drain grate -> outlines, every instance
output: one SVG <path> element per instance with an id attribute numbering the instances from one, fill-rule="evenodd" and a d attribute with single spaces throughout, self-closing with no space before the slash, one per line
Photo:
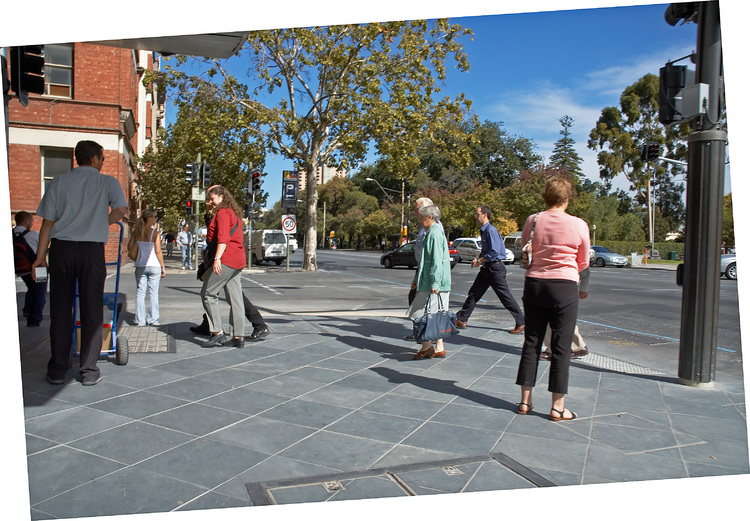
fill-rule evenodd
<path id="1" fill-rule="evenodd" d="M 536 487 L 549 487 L 557 485 L 500 452 L 488 455 L 364 470 L 273 481 L 244 483 L 253 506 L 310 502 L 322 502 L 334 499 L 355 499 L 421 495 L 427 493 L 448 493 L 454 491 L 463 491 L 462 487 L 478 468 L 488 466 L 492 469 L 486 473 L 495 479 L 489 489 L 497 491 L 508 487 L 502 483 L 513 483 L 513 489 L 519 486 Z M 460 480 L 459 487 L 452 480 Z"/>

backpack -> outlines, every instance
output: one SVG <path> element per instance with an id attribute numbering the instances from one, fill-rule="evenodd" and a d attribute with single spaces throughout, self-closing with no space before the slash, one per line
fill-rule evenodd
<path id="1" fill-rule="evenodd" d="M 30 273 L 32 265 L 36 260 L 36 254 L 27 242 L 24 236 L 30 231 L 26 230 L 20 233 L 13 233 L 13 245 L 14 257 L 15 273 L 18 275 L 24 275 Z"/>

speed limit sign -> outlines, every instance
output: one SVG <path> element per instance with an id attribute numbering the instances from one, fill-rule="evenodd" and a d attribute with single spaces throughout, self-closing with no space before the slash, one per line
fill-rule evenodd
<path id="1" fill-rule="evenodd" d="M 284 234 L 292 234 L 296 233 L 296 215 L 283 215 L 281 220 L 282 224 L 282 229 Z"/>

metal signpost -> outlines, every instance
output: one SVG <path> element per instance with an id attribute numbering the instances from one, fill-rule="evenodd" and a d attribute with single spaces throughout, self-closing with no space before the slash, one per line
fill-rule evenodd
<path id="1" fill-rule="evenodd" d="M 281 220 L 282 224 L 282 230 L 285 236 L 286 240 L 286 259 L 287 271 L 289 271 L 289 266 L 290 262 L 289 257 L 289 236 L 296 233 L 296 215 L 292 214 L 288 215 L 283 215 Z"/>

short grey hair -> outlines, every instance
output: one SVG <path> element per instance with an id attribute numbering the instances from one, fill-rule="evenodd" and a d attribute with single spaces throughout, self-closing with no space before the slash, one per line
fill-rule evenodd
<path id="1" fill-rule="evenodd" d="M 420 217 L 431 217 L 435 222 L 439 221 L 441 217 L 441 213 L 437 205 L 433 204 L 421 207 L 419 210 Z"/>
<path id="2" fill-rule="evenodd" d="M 416 200 L 416 207 L 418 210 L 423 207 L 434 204 L 432 200 L 429 198 L 425 197 L 421 197 Z"/>

